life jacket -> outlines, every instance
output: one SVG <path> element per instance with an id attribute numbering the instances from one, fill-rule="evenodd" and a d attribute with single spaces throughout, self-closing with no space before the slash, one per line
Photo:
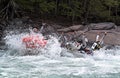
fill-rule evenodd
<path id="1" fill-rule="evenodd" d="M 22 42 L 25 44 L 26 48 L 38 48 L 43 47 L 41 48 L 45 47 L 46 43 L 47 45 L 47 40 L 44 39 L 44 37 L 40 37 L 37 35 L 33 36 L 29 36 L 22 38 Z"/>
<path id="2" fill-rule="evenodd" d="M 92 49 L 95 50 L 99 50 L 101 47 L 102 49 L 102 47 L 99 41 L 95 42 L 92 46 Z"/>

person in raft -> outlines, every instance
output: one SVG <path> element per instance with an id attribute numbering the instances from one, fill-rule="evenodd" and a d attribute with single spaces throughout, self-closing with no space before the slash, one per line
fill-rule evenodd
<path id="1" fill-rule="evenodd" d="M 46 41 L 43 36 L 39 36 L 38 34 L 37 35 L 35 34 L 31 34 L 33 35 L 26 36 L 22 38 L 22 42 L 25 44 L 26 48 L 32 48 L 30 49 L 37 48 L 44 48 L 47 43 L 47 39 Z M 33 32 L 36 33 L 37 33 L 39 32 L 37 28 L 33 28 Z"/>
<path id="2" fill-rule="evenodd" d="M 77 50 L 83 52 L 81 53 L 92 54 L 92 52 L 88 47 L 87 49 L 87 44 L 88 40 L 85 36 L 85 33 L 82 33 L 81 37 L 82 38 L 77 41 L 78 43 L 78 47 L 79 49 Z"/>
<path id="3" fill-rule="evenodd" d="M 98 34 L 96 36 L 96 40 L 93 44 L 91 48 L 93 49 L 91 50 L 100 50 L 98 49 L 102 48 L 103 42 L 104 39 L 107 34 L 107 32 L 104 32 L 104 34 L 100 39 L 100 33 L 98 31 Z"/>
<path id="4" fill-rule="evenodd" d="M 82 33 L 81 38 L 81 39 L 77 41 L 80 45 L 79 50 L 85 50 L 85 49 L 87 46 L 88 39 L 85 37 L 85 33 Z"/>

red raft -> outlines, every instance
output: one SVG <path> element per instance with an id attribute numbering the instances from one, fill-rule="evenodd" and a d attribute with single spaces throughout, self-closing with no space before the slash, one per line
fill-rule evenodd
<path id="1" fill-rule="evenodd" d="M 22 42 L 25 44 L 26 48 L 44 48 L 47 43 L 47 40 L 44 39 L 44 37 L 40 37 L 39 35 L 31 35 L 33 36 L 29 36 L 22 38 Z"/>

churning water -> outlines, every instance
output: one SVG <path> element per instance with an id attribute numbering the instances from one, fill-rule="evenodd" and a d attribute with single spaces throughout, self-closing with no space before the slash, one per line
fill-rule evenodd
<path id="1" fill-rule="evenodd" d="M 120 50 L 118 46 L 117 48 L 110 50 L 106 50 L 102 49 L 99 51 L 94 52 L 94 55 L 92 56 L 86 55 L 83 57 L 76 57 L 71 54 L 68 53 L 69 57 L 66 56 L 62 57 L 60 55 L 61 52 L 67 54 L 66 50 L 62 49 L 57 39 L 57 38 L 51 36 L 51 37 L 48 41 L 48 45 L 44 48 L 46 49 L 40 49 L 40 53 L 39 53 L 36 55 L 24 55 L 24 54 L 26 50 L 24 47 L 25 47 L 22 43 L 21 39 L 22 37 L 27 35 L 27 33 L 21 33 L 23 34 L 9 35 L 5 37 L 6 42 L 7 50 L 1 50 L 0 53 L 0 78 L 120 78 Z"/>

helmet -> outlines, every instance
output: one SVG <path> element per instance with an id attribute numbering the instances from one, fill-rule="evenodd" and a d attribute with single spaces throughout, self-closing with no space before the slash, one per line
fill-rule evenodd
<path id="1" fill-rule="evenodd" d="M 107 34 L 107 32 L 103 32 L 105 33 L 106 36 Z"/>
<path id="2" fill-rule="evenodd" d="M 35 32 L 38 32 L 38 29 L 37 28 L 33 28 L 34 33 Z"/>

